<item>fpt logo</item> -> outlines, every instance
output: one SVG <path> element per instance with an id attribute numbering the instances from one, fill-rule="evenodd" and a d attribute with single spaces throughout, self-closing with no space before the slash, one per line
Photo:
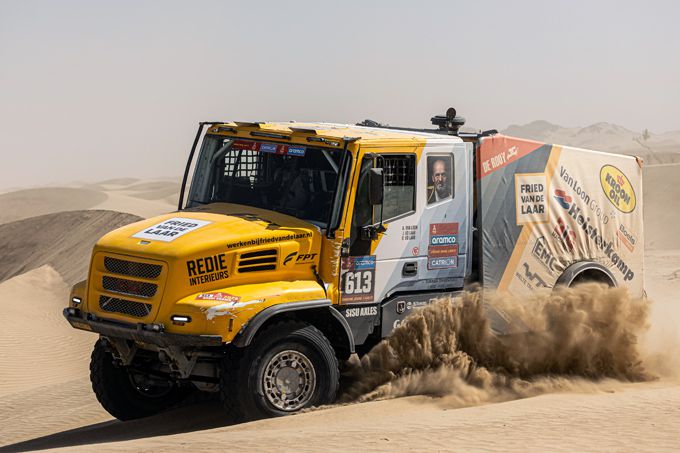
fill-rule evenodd
<path id="1" fill-rule="evenodd" d="M 630 213 L 636 208 L 636 197 L 632 186 L 629 180 L 621 170 L 614 166 L 610 165 L 606 165 L 601 168 L 600 175 L 600 180 L 603 191 L 612 204 L 619 210 L 624 213 Z"/>
<path id="2" fill-rule="evenodd" d="M 570 205 L 572 201 L 572 197 L 568 196 L 565 191 L 558 189 L 557 189 L 553 192 L 555 193 L 554 197 L 558 202 L 564 209 L 569 209 Z"/>

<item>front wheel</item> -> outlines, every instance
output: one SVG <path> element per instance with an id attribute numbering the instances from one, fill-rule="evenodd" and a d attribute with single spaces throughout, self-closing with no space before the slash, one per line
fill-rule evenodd
<path id="1" fill-rule="evenodd" d="M 153 415 L 161 412 L 177 404 L 185 398 L 189 392 L 186 388 L 178 387 L 175 383 L 159 379 L 152 380 L 148 377 L 124 367 L 119 367 L 115 365 L 108 341 L 100 338 L 95 345 L 92 353 L 90 365 L 90 376 L 93 390 L 98 400 L 105 410 L 118 419 L 124 421 Z"/>
<path id="2" fill-rule="evenodd" d="M 244 350 L 233 350 L 223 364 L 221 376 L 221 397 L 226 410 L 237 420 L 247 420 L 288 415 L 309 407 L 330 403 L 335 399 L 339 384 L 339 373 L 338 362 L 333 348 L 327 338 L 316 327 L 297 321 L 285 321 L 274 324 L 258 334 L 254 342 Z"/>

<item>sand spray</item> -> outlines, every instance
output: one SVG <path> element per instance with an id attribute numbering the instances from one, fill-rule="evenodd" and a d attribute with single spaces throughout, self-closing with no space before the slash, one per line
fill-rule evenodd
<path id="1" fill-rule="evenodd" d="M 634 382 L 651 380 L 657 377 L 657 357 L 641 350 L 641 340 L 649 331 L 650 301 L 631 298 L 625 288 L 610 288 L 603 284 L 590 283 L 571 288 L 557 288 L 553 291 L 531 295 L 520 300 L 507 295 L 484 290 L 469 291 L 454 299 L 441 299 L 414 312 L 392 334 L 359 360 L 350 363 L 345 372 L 349 382 L 340 398 L 341 402 L 347 403 L 416 395 L 428 395 L 442 398 L 455 407 L 527 397 L 547 392 L 596 390 L 603 382 Z M 501 313 L 508 324 L 508 331 L 501 336 L 494 333 L 490 321 L 489 312 Z"/>

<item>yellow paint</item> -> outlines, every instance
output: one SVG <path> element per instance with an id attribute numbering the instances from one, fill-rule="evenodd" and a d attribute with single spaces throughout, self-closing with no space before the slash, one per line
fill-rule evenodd
<path id="1" fill-rule="evenodd" d="M 250 140 L 278 140 L 274 138 L 270 138 L 253 135 L 261 132 L 279 134 L 286 137 L 286 143 L 293 143 L 308 146 L 322 146 L 341 149 L 345 143 L 345 139 L 350 138 L 359 139 L 354 142 L 359 145 L 383 148 L 388 144 L 392 146 L 413 146 L 424 145 L 426 136 L 430 140 L 439 138 L 434 135 L 428 136 L 419 132 L 402 131 L 386 129 L 361 127 L 350 125 L 323 123 L 263 123 L 258 126 L 239 125 L 235 123 L 226 123 L 213 126 L 208 130 L 209 134 L 240 138 Z M 332 143 L 325 143 L 318 141 L 309 141 L 308 138 L 317 139 L 322 138 L 330 141 Z M 299 131 L 300 129 L 311 131 L 309 132 Z"/>

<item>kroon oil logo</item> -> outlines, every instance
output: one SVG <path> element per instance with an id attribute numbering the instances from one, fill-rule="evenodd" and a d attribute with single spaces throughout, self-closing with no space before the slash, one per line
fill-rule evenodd
<path id="1" fill-rule="evenodd" d="M 603 191 L 612 204 L 623 213 L 630 213 L 636 208 L 636 197 L 632 186 L 629 180 L 621 170 L 614 166 L 610 165 L 606 165 L 601 168 L 600 175 L 600 180 Z"/>

